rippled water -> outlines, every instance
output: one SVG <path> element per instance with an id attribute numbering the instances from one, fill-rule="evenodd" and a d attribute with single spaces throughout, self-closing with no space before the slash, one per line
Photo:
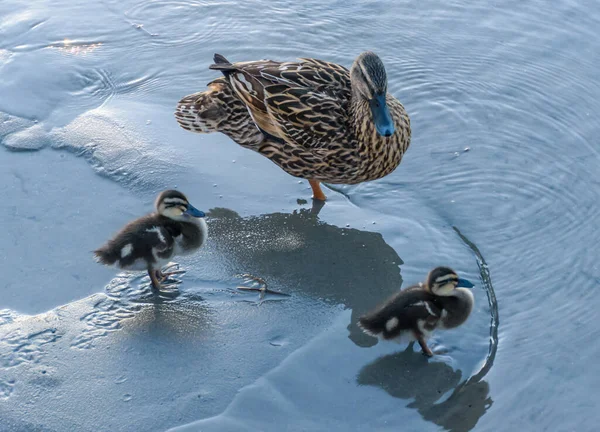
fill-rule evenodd
<path id="1" fill-rule="evenodd" d="M 592 431 L 597 429 L 600 379 L 596 288 L 600 280 L 597 255 L 600 191 L 597 111 L 600 107 L 598 5 L 589 1 L 409 2 L 171 1 L 31 2 L 4 0 L 0 5 L 0 159 L 3 285 L 0 303 L 0 430 L 216 430 L 412 430 L 494 431 L 507 430 Z M 399 169 L 383 180 L 354 186 L 337 186 L 318 215 L 299 199 L 309 199 L 310 189 L 263 158 L 235 145 L 223 136 L 191 134 L 179 128 L 172 115 L 176 102 L 219 75 L 207 69 L 216 51 L 232 60 L 322 58 L 349 66 L 359 52 L 374 49 L 386 64 L 390 91 L 405 105 L 412 121 L 413 142 Z M 181 296 L 151 302 L 146 280 L 98 267 L 88 253 L 126 221 L 150 209 L 156 191 L 175 186 L 186 192 L 201 209 L 210 210 L 211 240 L 197 256 L 182 261 Z M 477 283 L 475 313 L 461 329 L 437 334 L 432 343 L 448 352 L 430 361 L 400 345 L 377 343 L 357 330 L 355 318 L 404 284 L 421 280 L 430 267 L 446 263 Z M 256 274 L 292 297 L 258 302 L 257 294 L 235 292 L 241 273 Z"/>

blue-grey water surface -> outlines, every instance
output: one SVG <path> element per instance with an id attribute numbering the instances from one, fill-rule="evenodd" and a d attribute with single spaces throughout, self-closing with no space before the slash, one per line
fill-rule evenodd
<path id="1" fill-rule="evenodd" d="M 598 146 L 600 7 L 594 1 L 359 1 L 226 1 L 170 0 L 42 1 L 4 0 L 0 4 L 0 198 L 2 280 L 0 302 L 0 431 L 383 431 L 596 431 L 599 419 L 600 354 L 598 245 L 600 241 L 600 155 Z M 362 50 L 377 51 L 386 65 L 390 90 L 405 106 L 412 120 L 412 144 L 398 170 L 380 181 L 326 190 L 329 200 L 318 215 L 311 211 L 309 186 L 220 135 L 197 135 L 179 128 L 172 114 L 180 97 L 200 90 L 219 74 L 207 69 L 216 51 L 233 61 L 314 57 L 349 65 Z M 89 253 L 128 220 L 151 210 L 156 192 L 169 187 L 181 188 L 197 208 L 209 211 L 210 243 L 196 255 L 180 261 L 186 273 L 176 299 L 150 300 L 146 279 L 97 266 Z M 403 345 L 379 343 L 357 331 L 356 318 L 402 286 L 423 279 L 429 269 L 444 263 L 476 283 L 474 312 L 463 328 L 436 334 L 431 343 L 441 354 L 430 360 Z M 237 292 L 241 273 L 253 273 L 292 297 L 258 300 L 258 294 Z"/>

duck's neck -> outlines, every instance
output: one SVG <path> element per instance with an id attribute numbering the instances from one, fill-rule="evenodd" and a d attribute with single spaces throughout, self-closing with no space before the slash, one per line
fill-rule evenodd
<path id="1" fill-rule="evenodd" d="M 371 178 L 372 179 L 383 177 L 393 171 L 399 165 L 403 152 L 399 145 L 399 135 L 397 132 L 394 136 L 387 138 L 383 137 L 378 134 L 373 119 L 371 110 L 368 101 L 354 92 L 350 105 L 350 121 L 354 136 L 356 140 L 356 146 L 360 159 L 361 169 L 365 172 L 377 172 L 379 176 Z"/>
<path id="2" fill-rule="evenodd" d="M 378 137 L 375 126 L 372 120 L 372 115 L 368 101 L 363 98 L 357 91 L 353 91 L 353 92 L 350 104 L 350 120 L 354 134 L 358 139 L 360 145 L 365 145 L 366 142 L 377 139 Z"/>

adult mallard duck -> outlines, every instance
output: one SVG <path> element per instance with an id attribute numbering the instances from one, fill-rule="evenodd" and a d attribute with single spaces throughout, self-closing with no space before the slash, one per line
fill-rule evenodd
<path id="1" fill-rule="evenodd" d="M 183 193 L 175 190 L 166 190 L 159 194 L 155 203 L 156 213 L 152 213 L 130 222 L 103 246 L 94 252 L 97 261 L 106 265 L 114 265 L 125 270 L 147 270 L 152 283 L 152 288 L 156 291 L 161 291 L 162 283 L 170 273 L 162 273 L 161 268 L 174 256 L 191 254 L 200 248 L 207 238 L 207 227 L 204 220 L 205 214 L 191 205 Z"/>
<path id="2" fill-rule="evenodd" d="M 399 164 L 410 143 L 411 134 L 409 117 L 401 103 L 387 92 L 387 74 L 381 59 L 373 52 L 364 52 L 357 58 L 349 71 L 340 65 L 315 59 L 302 59 L 298 62 L 278 62 L 267 60 L 233 63 L 216 53 L 211 69 L 222 71 L 224 76 L 209 83 L 207 91 L 186 96 L 178 103 L 175 115 L 178 122 L 184 129 L 200 133 L 222 132 L 240 145 L 258 152 L 271 160 L 291 175 L 309 180 L 315 199 L 326 200 L 320 186 L 320 181 L 337 184 L 354 184 L 383 177 L 392 172 Z"/>
<path id="3" fill-rule="evenodd" d="M 410 339 L 418 341 L 425 355 L 432 357 L 433 353 L 427 345 L 426 340 L 435 329 L 442 328 L 448 329 L 458 327 L 466 321 L 472 310 L 474 303 L 474 295 L 467 289 L 475 286 L 470 282 L 461 278 L 451 269 L 447 267 L 437 267 L 429 273 L 425 282 L 402 290 L 387 300 L 374 311 L 359 318 L 358 325 L 368 334 L 385 340 L 400 339 L 406 335 Z"/>

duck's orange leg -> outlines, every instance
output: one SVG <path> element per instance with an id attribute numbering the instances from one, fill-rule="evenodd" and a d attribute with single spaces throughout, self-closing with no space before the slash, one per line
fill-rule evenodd
<path id="1" fill-rule="evenodd" d="M 325 201 L 326 197 L 322 190 L 321 191 L 320 181 L 314 180 L 309 180 L 309 183 L 313 191 L 313 198 L 317 200 Z"/>

